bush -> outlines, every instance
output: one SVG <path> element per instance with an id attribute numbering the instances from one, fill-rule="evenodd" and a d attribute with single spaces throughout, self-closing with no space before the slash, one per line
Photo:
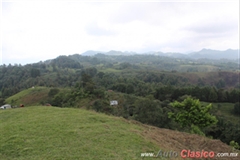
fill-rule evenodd
<path id="1" fill-rule="evenodd" d="M 1 98 L 0 99 L 0 106 L 4 105 L 5 103 L 5 99 Z"/>
<path id="2" fill-rule="evenodd" d="M 109 105 L 106 101 L 99 99 L 97 100 L 93 103 L 92 109 L 98 112 L 104 112 L 102 113 L 112 114 L 113 112 L 113 107 Z"/>
<path id="3" fill-rule="evenodd" d="M 240 113 L 240 103 L 238 101 L 236 104 L 235 102 L 234 109 L 233 111 L 235 112 L 233 113 L 239 115 Z"/>

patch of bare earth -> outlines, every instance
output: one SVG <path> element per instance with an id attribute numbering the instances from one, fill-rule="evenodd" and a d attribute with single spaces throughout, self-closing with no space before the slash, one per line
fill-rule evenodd
<path id="1" fill-rule="evenodd" d="M 219 153 L 238 153 L 238 157 L 227 157 L 203 158 L 205 160 L 209 159 L 230 160 L 240 160 L 240 152 L 236 150 L 233 150 L 233 148 L 224 143 L 219 140 L 216 140 L 201 136 L 195 134 L 191 134 L 167 129 L 159 128 L 152 126 L 142 124 L 139 122 L 133 121 L 129 122 L 134 123 L 140 125 L 144 127 L 144 131 L 137 133 L 142 136 L 147 140 L 149 140 L 156 144 L 163 152 L 168 152 L 173 151 L 178 153 L 178 157 L 176 158 L 168 158 L 178 160 L 183 159 L 180 155 L 181 150 L 200 151 L 200 152 L 203 150 L 208 152 L 212 151 L 216 154 Z M 200 158 L 191 158 L 194 159 L 202 159 Z M 158 152 L 157 150 L 156 153 Z"/>

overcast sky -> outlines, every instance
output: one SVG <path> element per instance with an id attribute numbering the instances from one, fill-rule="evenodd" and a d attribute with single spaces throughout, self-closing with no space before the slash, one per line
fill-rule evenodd
<path id="1" fill-rule="evenodd" d="M 163 2 L 103 2 L 63 2 L 55 1 L 49 2 L 40 1 L 28 2 L 26 1 L 2 2 L 1 34 L 2 44 L 2 56 L 0 60 L 0 64 L 19 63 L 23 64 L 37 62 L 55 58 L 60 55 L 69 55 L 77 53 L 82 53 L 88 50 L 106 51 L 115 50 L 122 51 L 147 52 L 151 51 L 174 52 L 178 52 L 185 53 L 191 51 L 198 51 L 205 48 L 220 50 L 235 49 L 239 49 L 239 0 L 233 1 L 226 0 L 219 2 L 206 2 L 202 1 L 194 2 L 179 2 L 175 1 Z"/>

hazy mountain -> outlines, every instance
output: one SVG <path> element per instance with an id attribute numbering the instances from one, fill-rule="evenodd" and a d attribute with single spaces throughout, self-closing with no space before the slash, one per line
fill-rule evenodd
<path id="1" fill-rule="evenodd" d="M 139 53 L 126 51 L 125 52 L 112 50 L 107 52 L 97 51 L 90 50 L 88 51 L 87 51 L 81 54 L 83 56 L 93 56 L 99 53 L 107 55 L 126 55 L 124 56 L 137 54 Z"/>
<path id="2" fill-rule="evenodd" d="M 201 59 L 205 58 L 210 59 L 238 59 L 239 57 L 239 50 L 235 50 L 229 49 L 225 51 L 221 51 L 208 49 L 203 49 L 198 52 L 195 52 L 188 54 L 189 58 L 197 59 Z"/>
<path id="3" fill-rule="evenodd" d="M 203 49 L 197 52 L 193 52 L 186 54 L 182 53 L 166 52 L 168 53 L 160 52 L 152 52 L 142 53 L 130 52 L 124 51 L 126 52 L 112 50 L 108 52 L 93 51 L 91 50 L 85 52 L 80 55 L 87 56 L 93 56 L 97 54 L 97 53 L 101 53 L 107 55 L 125 55 L 123 56 L 139 54 L 155 55 L 168 57 L 177 58 L 181 58 L 200 59 L 213 59 L 217 60 L 222 59 L 229 59 L 234 60 L 239 58 L 239 50 L 235 50 L 229 49 L 225 51 L 214 50 L 208 49 Z"/>

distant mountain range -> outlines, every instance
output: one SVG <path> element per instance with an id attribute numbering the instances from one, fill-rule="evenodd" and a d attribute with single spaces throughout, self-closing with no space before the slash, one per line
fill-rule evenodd
<path id="1" fill-rule="evenodd" d="M 193 52 L 186 54 L 180 53 L 166 52 L 168 53 L 160 52 L 151 52 L 143 53 L 129 52 L 125 52 L 110 50 L 112 51 L 106 52 L 96 51 L 90 50 L 83 53 L 80 55 L 87 56 L 93 56 L 99 53 L 107 55 L 122 55 L 126 56 L 129 55 L 142 54 L 146 54 L 162 56 L 177 58 L 181 58 L 200 59 L 216 59 L 214 60 L 222 59 L 226 59 L 235 60 L 240 58 L 239 54 L 239 50 L 234 50 L 230 49 L 223 51 L 207 49 L 203 49 L 197 52 Z"/>
<path id="2" fill-rule="evenodd" d="M 124 51 L 126 52 L 112 50 L 107 52 L 97 51 L 90 50 L 88 51 L 87 51 L 81 54 L 81 55 L 86 56 L 93 56 L 99 53 L 107 55 L 125 55 L 123 56 L 131 55 L 140 54 L 142 53 L 130 52 Z"/>

